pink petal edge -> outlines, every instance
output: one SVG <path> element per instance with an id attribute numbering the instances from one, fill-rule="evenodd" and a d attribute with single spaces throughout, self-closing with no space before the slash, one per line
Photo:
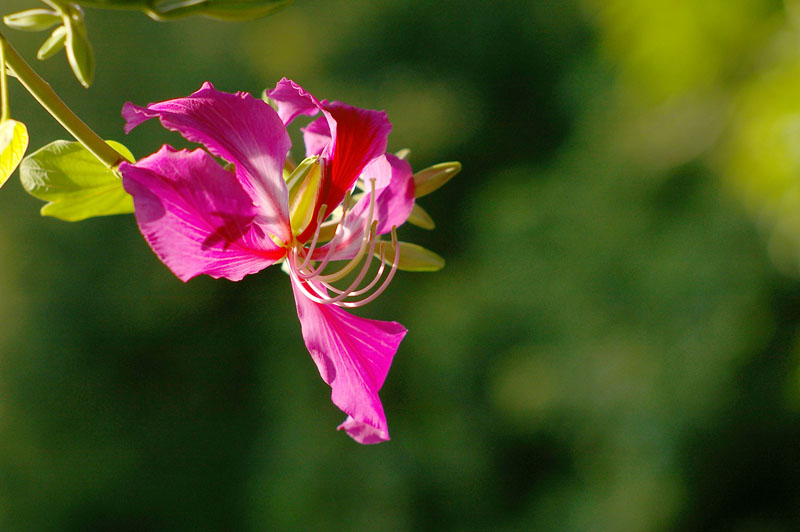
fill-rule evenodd
<path id="1" fill-rule="evenodd" d="M 126 121 L 126 133 L 149 118 L 158 118 L 165 128 L 178 132 L 191 142 L 201 143 L 214 155 L 234 164 L 236 168 L 236 175 L 245 189 L 253 198 L 259 210 L 259 223 L 284 242 L 291 239 L 288 209 L 288 194 L 282 173 L 284 161 L 291 145 L 287 131 L 275 110 L 262 101 L 242 92 L 234 94 L 218 91 L 207 81 L 200 89 L 187 97 L 152 103 L 145 107 L 137 106 L 129 102 L 124 105 L 122 114 Z"/>
<path id="2" fill-rule="evenodd" d="M 353 439 L 364 444 L 378 443 L 389 439 L 388 427 L 378 392 L 382 386 L 390 368 L 392 360 L 407 331 L 400 323 L 373 320 L 355 316 L 335 306 L 316 303 L 305 296 L 307 288 L 293 281 L 292 285 L 299 319 L 305 344 L 322 378 L 332 389 L 331 399 L 333 403 L 349 416 L 339 428 L 345 430 Z"/>

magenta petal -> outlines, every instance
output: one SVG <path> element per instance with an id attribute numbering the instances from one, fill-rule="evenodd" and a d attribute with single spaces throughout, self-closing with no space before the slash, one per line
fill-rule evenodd
<path id="1" fill-rule="evenodd" d="M 252 201 L 232 172 L 226 171 L 204 150 L 177 151 L 166 145 L 156 153 L 140 160 L 136 164 L 123 163 L 119 166 L 125 188 L 133 197 L 137 222 L 143 235 L 155 253 L 181 280 L 186 281 L 197 275 L 206 274 L 216 278 L 224 277 L 236 281 L 248 274 L 257 272 L 283 257 L 285 250 L 277 246 L 254 221 L 257 211 Z"/>
<path id="2" fill-rule="evenodd" d="M 305 343 L 323 379 L 332 389 L 332 402 L 349 416 L 342 426 L 359 443 L 375 443 L 389 439 L 387 423 L 378 393 L 388 373 L 393 358 L 407 330 L 399 323 L 372 320 L 355 316 L 334 305 L 319 304 L 309 299 L 305 294 L 308 287 L 292 282 L 298 315 Z"/>
<path id="3" fill-rule="evenodd" d="M 321 155 L 331 143 L 331 132 L 327 116 L 321 116 L 302 129 L 303 133 L 304 142 L 306 150 L 306 156 Z"/>
<path id="4" fill-rule="evenodd" d="M 384 234 L 389 232 L 393 226 L 401 226 L 408 218 L 414 205 L 414 185 L 412 169 L 409 163 L 391 154 L 386 154 L 385 157 L 378 158 L 364 170 L 362 177 L 365 183 L 369 183 L 370 178 L 374 177 L 376 181 L 376 197 L 375 218 L 378 222 L 377 234 Z M 363 198 L 367 203 L 369 198 Z"/>
<path id="5" fill-rule="evenodd" d="M 267 92 L 267 96 L 276 103 L 278 115 L 286 126 L 297 117 L 302 114 L 304 115 L 313 116 L 322 109 L 322 104 L 317 99 L 298 84 L 286 78 L 284 78 L 277 83 L 275 88 Z"/>
<path id="6" fill-rule="evenodd" d="M 158 117 L 165 128 L 180 132 L 187 140 L 204 144 L 211 153 L 234 164 L 236 168 L 236 175 L 247 192 L 251 194 L 258 207 L 259 223 L 277 237 L 285 241 L 291 240 L 288 211 L 288 194 L 282 174 L 283 164 L 291 144 L 284 126 L 277 114 L 269 105 L 245 93 L 232 94 L 218 91 L 209 83 L 205 83 L 199 90 L 187 97 L 151 104 L 146 107 L 139 107 L 129 103 L 125 104 L 122 114 L 126 121 L 126 132 L 149 118 Z"/>

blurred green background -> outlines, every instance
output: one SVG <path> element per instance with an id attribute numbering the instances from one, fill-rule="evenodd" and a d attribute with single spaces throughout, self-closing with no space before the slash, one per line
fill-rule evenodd
<path id="1" fill-rule="evenodd" d="M 448 266 L 437 274 L 399 274 L 386 294 L 360 314 L 401 321 L 409 330 L 381 394 L 394 440 L 378 446 L 362 447 L 333 429 L 342 420 L 303 345 L 288 282 L 277 268 L 235 283 L 200 278 L 183 285 L 151 253 L 129 215 L 71 224 L 38 216 L 40 205 L 12 179 L 0 195 L 0 529 L 10 531 L 617 531 L 800 531 L 800 0 L 520 0 L 439 2 L 297 0 L 293 6 L 261 21 L 226 23 L 196 18 L 158 24 L 137 13 L 86 10 L 98 67 L 95 84 L 86 92 L 73 78 L 62 56 L 35 65 L 73 108 L 105 137 L 124 141 L 139 158 L 181 138 L 149 122 L 125 138 L 119 109 L 126 100 L 142 104 L 186 95 L 210 79 L 221 90 L 259 93 L 287 75 L 319 97 L 387 111 L 394 124 L 389 149 L 410 148 L 413 167 L 460 159 L 465 170 L 445 188 L 421 201 L 439 224 L 434 233 L 404 227 L 401 236 L 446 256 Z M 32 150 L 66 134 L 12 81 L 12 117 L 28 123 Z M 5 30 L 10 41 L 31 61 L 44 35 Z M 2 0 L 2 13 L 38 6 L 33 0 Z"/>

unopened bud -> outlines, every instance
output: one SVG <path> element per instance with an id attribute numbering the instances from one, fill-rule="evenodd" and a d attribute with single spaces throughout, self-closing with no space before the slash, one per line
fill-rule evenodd
<path id="1" fill-rule="evenodd" d="M 8 27 L 19 30 L 28 31 L 43 31 L 62 21 L 60 15 L 53 11 L 45 9 L 38 8 L 23 11 L 7 15 L 3 17 L 3 21 Z"/>
<path id="2" fill-rule="evenodd" d="M 407 148 L 405 148 L 398 151 L 394 154 L 397 158 L 402 159 L 407 159 L 411 151 Z"/>
<path id="3" fill-rule="evenodd" d="M 439 163 L 418 172 L 414 174 L 415 192 L 415 197 L 418 198 L 426 195 L 436 190 L 442 186 L 453 177 L 461 170 L 461 165 L 458 161 Z"/>
<path id="4" fill-rule="evenodd" d="M 42 45 L 37 53 L 37 58 L 40 60 L 45 60 L 53 56 L 64 47 L 66 41 L 67 31 L 63 25 L 56 28 Z"/>
<path id="5" fill-rule="evenodd" d="M 421 246 L 406 242 L 398 242 L 399 253 L 400 255 L 397 268 L 404 271 L 427 272 L 437 271 L 441 269 L 445 266 L 445 260 L 437 254 Z M 374 254 L 379 257 L 382 249 L 384 255 L 384 261 L 388 264 L 392 264 L 394 260 L 394 251 L 390 242 L 384 241 L 380 243 L 380 247 Z"/>
<path id="6" fill-rule="evenodd" d="M 421 207 L 415 203 L 408 217 L 408 222 L 424 229 L 431 230 L 435 228 L 435 223 L 429 214 Z"/>
<path id="7" fill-rule="evenodd" d="M 76 7 L 68 17 L 64 17 L 67 31 L 66 42 L 66 50 L 69 63 L 77 79 L 84 87 L 88 88 L 93 81 L 95 64 L 93 51 L 88 39 L 82 12 Z"/>

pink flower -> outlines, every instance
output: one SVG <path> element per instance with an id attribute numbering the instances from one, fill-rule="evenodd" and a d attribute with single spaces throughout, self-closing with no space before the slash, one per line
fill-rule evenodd
<path id="1" fill-rule="evenodd" d="M 124 187 L 134 197 L 135 215 L 141 232 L 157 256 L 184 282 L 200 274 L 236 281 L 280 261 L 290 277 L 304 341 L 324 381 L 332 387 L 332 401 L 349 416 L 339 427 L 361 444 L 389 440 L 386 418 L 378 394 L 406 329 L 398 323 L 372 320 L 354 316 L 344 310 L 369 303 L 387 287 L 398 267 L 400 252 L 394 229 L 406 221 L 414 206 L 414 181 L 409 164 L 385 151 L 391 126 L 384 112 L 360 109 L 337 102 L 320 101 L 293 82 L 283 78 L 268 94 L 278 110 L 246 93 L 231 94 L 218 91 L 208 82 L 190 96 L 141 107 L 128 103 L 123 109 L 127 132 L 149 118 L 158 118 L 165 128 L 179 132 L 189 141 L 201 143 L 207 149 L 176 150 L 168 145 L 133 164 L 124 163 L 120 166 Z M 287 162 L 290 141 L 285 127 L 299 115 L 319 116 L 303 129 L 307 158 L 295 167 Z M 372 279 L 366 280 L 372 256 L 379 256 L 380 268 Z M 336 287 L 350 272 L 356 272 L 353 282 Z M 329 271 L 334 261 L 347 261 L 339 269 Z M 212 155 L 232 164 L 223 168 Z"/>

